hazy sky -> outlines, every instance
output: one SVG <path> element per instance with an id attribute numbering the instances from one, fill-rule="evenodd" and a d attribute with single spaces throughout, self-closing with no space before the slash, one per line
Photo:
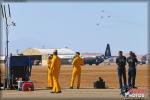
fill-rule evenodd
<path id="1" fill-rule="evenodd" d="M 12 20 L 16 23 L 16 27 L 11 27 L 9 36 L 10 44 L 9 43 L 10 48 L 10 52 L 16 53 L 16 50 L 19 49 L 20 53 L 23 49 L 30 48 L 59 48 L 68 47 L 74 50 L 84 52 L 105 52 L 106 44 L 109 43 L 111 48 L 112 53 L 117 53 L 119 49 L 125 52 L 132 50 L 139 54 L 143 54 L 147 53 L 147 21 L 148 23 L 147 16 L 147 3 L 135 2 L 121 2 L 123 3 L 115 2 L 106 2 L 108 3 L 100 2 L 95 2 L 91 3 L 85 2 L 72 3 L 66 2 L 56 2 L 58 3 L 51 2 L 43 3 L 16 3 L 10 4 L 12 15 Z M 3 48 L 6 47 L 4 43 Z M 5 39 L 5 36 L 2 38 Z"/>

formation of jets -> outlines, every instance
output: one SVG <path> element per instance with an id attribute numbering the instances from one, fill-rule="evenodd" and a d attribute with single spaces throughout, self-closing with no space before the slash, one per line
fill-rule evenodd
<path id="1" fill-rule="evenodd" d="M 99 18 L 100 19 L 112 18 L 111 17 L 111 15 L 105 15 L 106 12 L 103 10 L 101 10 L 101 14 Z M 96 25 L 99 26 L 101 22 L 97 22 Z"/>

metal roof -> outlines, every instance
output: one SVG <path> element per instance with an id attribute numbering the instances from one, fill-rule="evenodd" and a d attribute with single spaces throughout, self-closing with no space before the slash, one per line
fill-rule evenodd
<path id="1" fill-rule="evenodd" d="M 5 56 L 0 56 L 0 60 L 5 60 Z"/>
<path id="2" fill-rule="evenodd" d="M 55 51 L 53 50 L 57 50 L 59 55 L 74 55 L 75 53 L 76 52 L 68 48 L 63 48 L 49 49 L 44 49 L 34 48 L 34 49 L 39 51 L 42 55 L 51 54 Z"/>

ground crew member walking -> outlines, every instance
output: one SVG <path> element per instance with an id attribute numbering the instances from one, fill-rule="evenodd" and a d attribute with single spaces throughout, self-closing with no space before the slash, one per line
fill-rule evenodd
<path id="1" fill-rule="evenodd" d="M 126 58 L 127 57 L 123 56 L 123 52 L 121 51 L 119 51 L 119 55 L 116 60 L 116 64 L 118 65 L 118 73 L 119 83 L 120 87 L 118 88 L 122 88 L 123 87 L 122 82 L 122 77 L 123 75 L 124 85 L 125 87 L 126 85 L 126 67 L 125 69 L 126 62 Z"/>
<path id="2" fill-rule="evenodd" d="M 127 58 L 128 66 L 129 64 L 128 75 L 128 86 L 134 88 L 135 88 L 135 84 L 136 72 L 136 66 L 138 62 L 138 61 L 135 54 L 131 51 L 129 53 L 130 56 Z"/>
<path id="3" fill-rule="evenodd" d="M 80 53 L 78 52 L 76 52 L 76 54 L 72 62 L 73 68 L 72 76 L 70 89 L 73 89 L 74 81 L 77 75 L 78 78 L 77 83 L 77 89 L 81 88 L 80 87 L 80 83 L 81 73 L 81 65 L 84 65 L 83 59 L 80 57 Z"/>
<path id="4" fill-rule="evenodd" d="M 48 63 L 48 88 L 52 89 L 53 85 L 53 79 L 52 75 L 51 62 L 53 55 L 50 55 L 48 58 L 47 65 Z"/>
<path id="5" fill-rule="evenodd" d="M 61 89 L 59 84 L 59 80 L 57 79 L 59 79 L 59 75 L 60 71 L 61 61 L 57 54 L 57 50 L 56 49 L 53 53 L 53 56 L 51 66 L 52 70 L 53 82 L 53 88 L 51 93 L 61 93 Z"/>

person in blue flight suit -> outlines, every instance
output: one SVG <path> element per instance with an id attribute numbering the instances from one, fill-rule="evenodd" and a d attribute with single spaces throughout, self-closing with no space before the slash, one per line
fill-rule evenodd
<path id="1" fill-rule="evenodd" d="M 123 52 L 121 51 L 119 51 L 118 55 L 119 55 L 116 59 L 116 63 L 118 66 L 118 74 L 119 82 L 120 88 L 119 86 L 120 90 L 123 86 L 122 83 L 122 76 L 124 81 L 124 86 L 126 86 L 126 66 L 125 68 L 126 64 L 126 58 L 127 57 L 123 56 Z"/>
<path id="2" fill-rule="evenodd" d="M 130 56 L 127 58 L 127 62 L 129 66 L 128 73 L 128 86 L 134 88 L 135 88 L 135 84 L 136 72 L 136 67 L 138 63 L 138 61 L 135 54 L 131 51 L 129 53 Z"/>

